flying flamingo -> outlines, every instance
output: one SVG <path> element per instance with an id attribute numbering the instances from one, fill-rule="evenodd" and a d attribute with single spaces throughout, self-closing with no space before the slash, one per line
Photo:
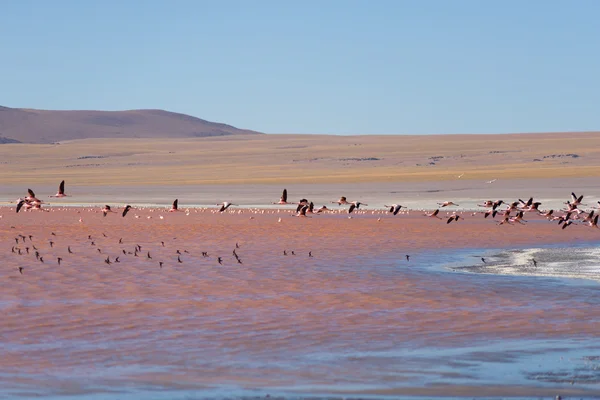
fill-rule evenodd
<path id="1" fill-rule="evenodd" d="M 392 215 L 397 215 L 400 210 L 403 206 L 396 204 L 390 205 L 392 206 L 385 205 L 386 208 L 389 208 L 389 212 L 392 213 L 394 214 Z"/>
<path id="2" fill-rule="evenodd" d="M 343 205 L 350 204 L 347 200 L 345 196 L 343 196 L 337 201 L 336 201 L 331 202 L 339 205 Z"/>
<path id="3" fill-rule="evenodd" d="M 447 223 L 448 224 L 449 224 L 454 221 L 457 221 L 463 217 L 458 216 L 460 215 L 455 214 L 453 215 L 452 216 L 448 218 Z"/>
<path id="4" fill-rule="evenodd" d="M 326 211 L 330 211 L 330 209 L 329 209 L 324 205 L 315 211 L 313 212 L 316 213 L 321 213 Z"/>
<path id="5" fill-rule="evenodd" d="M 296 214 L 292 216 L 301 217 L 307 217 L 306 212 L 308 211 L 309 207 L 308 205 L 304 205 L 300 207 L 297 213 L 298 214 Z"/>
<path id="6" fill-rule="evenodd" d="M 353 212 L 355 208 L 356 209 L 359 209 L 360 206 L 363 205 L 367 206 L 369 204 L 364 204 L 360 202 L 356 201 L 351 203 L 349 210 L 348 211 L 349 214 Z"/>
<path id="7" fill-rule="evenodd" d="M 446 201 L 442 203 L 438 203 L 441 207 L 452 206 L 459 206 L 459 205 L 454 203 L 451 201 Z"/>
<path id="8" fill-rule="evenodd" d="M 282 195 L 280 199 L 277 203 L 272 203 L 275 204 L 279 204 L 283 205 L 288 204 L 287 199 L 287 189 L 284 188 Z"/>
<path id="9" fill-rule="evenodd" d="M 217 204 L 217 206 L 221 206 L 219 210 L 220 214 L 221 213 L 228 209 L 231 205 L 235 205 L 234 204 L 227 202 L 222 202 L 224 203 Z"/>
<path id="10" fill-rule="evenodd" d="M 48 197 L 60 198 L 64 197 L 68 197 L 69 196 L 65 194 L 64 185 L 65 187 L 65 182 L 66 181 L 62 180 L 59 186 L 58 193 L 57 191 L 56 195 L 50 196 Z"/>
<path id="11" fill-rule="evenodd" d="M 112 212 L 114 212 L 109 205 L 105 205 L 102 209 L 101 211 L 102 211 L 104 217 L 106 217 L 107 213 Z"/>
<path id="12" fill-rule="evenodd" d="M 431 213 L 426 213 L 423 215 L 429 217 L 433 218 L 442 219 L 442 218 L 438 216 L 439 210 L 440 209 L 437 209 Z"/>

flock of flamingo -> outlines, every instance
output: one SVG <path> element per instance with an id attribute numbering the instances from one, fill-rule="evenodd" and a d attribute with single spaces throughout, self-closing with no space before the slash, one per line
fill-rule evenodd
<path id="1" fill-rule="evenodd" d="M 524 220 L 525 213 L 535 213 L 546 218 L 551 221 L 556 221 L 564 229 L 573 224 L 580 222 L 594 228 L 598 228 L 598 214 L 593 209 L 586 211 L 579 208 L 583 205 L 583 195 L 578 196 L 571 192 L 571 199 L 565 202 L 564 210 L 541 210 L 540 207 L 542 203 L 538 201 L 534 202 L 532 197 L 525 201 L 521 199 L 508 203 L 501 200 L 488 200 L 477 206 L 487 209 L 482 212 L 485 218 L 491 217 L 493 219 L 498 215 L 502 217 L 498 225 L 511 224 L 524 224 L 528 221 Z M 293 204 L 297 206 L 294 216 L 307 218 L 307 214 L 319 214 L 327 212 L 337 212 L 324 205 L 315 210 L 314 203 L 305 198 L 301 199 L 297 202 L 288 202 L 288 196 L 287 189 L 284 189 L 279 201 L 271 204 L 282 205 Z M 28 188 L 28 195 L 17 200 L 16 212 L 23 210 L 43 210 L 41 205 L 45 203 L 37 198 L 32 190 Z M 349 202 L 343 195 L 339 200 L 331 202 L 340 205 L 348 205 L 347 213 L 351 214 L 367 204 L 356 201 Z M 438 204 L 439 208 L 431 212 L 425 212 L 425 216 L 438 219 L 445 219 L 440 216 L 440 208 L 459 205 L 449 200 Z M 402 208 L 408 209 L 400 204 L 385 205 L 386 211 L 393 215 L 398 215 Z M 65 192 L 65 180 L 59 183 L 57 194 L 48 197 L 55 198 L 69 197 Z M 464 219 L 458 212 L 452 212 L 446 219 L 447 224 Z M 218 204 L 217 212 L 221 213 L 236 205 L 226 201 Z M 100 211 L 105 217 L 110 213 L 116 212 L 108 205 L 104 205 Z M 169 212 L 175 212 L 179 211 L 178 199 L 175 199 Z M 131 209 L 132 205 L 126 205 L 121 213 L 124 218 Z M 471 215 L 478 215 L 477 211 Z M 503 204 L 507 207 L 502 209 Z"/>
<path id="2" fill-rule="evenodd" d="M 582 223 L 594 228 L 598 229 L 599 214 L 594 209 L 582 210 L 584 196 L 571 193 L 571 198 L 564 203 L 565 207 L 560 210 L 545 210 L 539 209 L 542 203 L 531 198 L 526 201 L 521 199 L 511 202 L 506 202 L 502 200 L 488 200 L 476 206 L 482 207 L 486 211 L 471 212 L 473 216 L 482 214 L 486 219 L 490 217 L 493 221 L 497 215 L 502 217 L 496 224 L 501 225 L 526 224 L 525 216 L 527 212 L 544 217 L 550 221 L 558 222 L 563 230 L 573 224 Z M 297 205 L 293 216 L 306 217 L 310 214 L 319 214 L 327 212 L 339 213 L 339 210 L 333 210 L 324 205 L 316 210 L 313 203 L 304 198 L 297 202 L 288 202 L 288 190 L 284 189 L 279 201 L 271 204 L 286 205 Z M 466 211 L 456 211 L 447 213 L 445 218 L 440 217 L 440 209 L 459 205 L 451 201 L 446 201 L 438 204 L 438 208 L 431 212 L 426 212 L 422 215 L 435 219 L 445 220 L 447 224 L 461 220 Z M 41 207 L 45 203 L 38 198 L 32 190 L 28 188 L 28 195 L 17 200 L 16 212 L 31 210 L 50 211 Z M 17 246 L 13 246 L 12 252 L 21 255 L 27 255 L 34 251 L 37 260 L 43 263 L 44 259 L 37 247 L 33 244 L 22 249 L 19 244 L 25 244 L 27 239 L 32 242 L 32 235 L 20 235 L 15 238 Z M 114 256 L 107 255 L 103 261 L 107 264 L 120 263 L 120 257 L 131 255 L 138 258 L 142 251 L 142 247 L 137 243 L 133 249 L 121 248 L 122 254 Z M 347 210 L 348 215 L 359 212 L 366 212 L 359 207 L 368 205 L 357 201 L 349 201 L 343 196 L 338 200 L 331 203 L 350 206 Z M 399 204 L 393 204 L 380 211 L 394 216 L 399 214 L 403 208 L 408 215 L 409 209 Z M 69 197 L 65 192 L 65 180 L 59 184 L 58 192 L 50 197 L 56 198 Z M 213 212 L 223 213 L 235 204 L 224 202 L 217 205 Z M 117 213 L 110 205 L 104 205 L 100 210 L 105 218 L 110 213 Z M 190 253 L 186 250 L 181 251 L 176 249 L 176 263 L 183 264 L 182 256 Z M 180 212 L 178 199 L 175 199 L 168 212 Z M 119 213 L 125 218 L 133 207 L 127 204 Z M 99 254 L 103 254 L 102 249 L 96 245 L 96 241 L 89 235 L 88 239 Z M 242 261 L 236 250 L 240 248 L 237 242 L 233 254 L 237 263 L 242 264 Z M 57 261 L 60 265 L 67 253 L 57 256 Z M 218 264 L 223 265 L 223 256 L 216 257 Z M 294 251 L 289 252 L 284 250 L 283 255 L 295 255 Z M 202 258 L 211 258 L 207 252 L 202 252 Z M 145 256 L 149 260 L 153 259 L 149 250 Z M 68 254 L 73 254 L 71 246 L 67 246 Z M 50 249 L 54 246 L 54 240 L 49 240 Z M 18 267 L 19 273 L 23 274 L 23 267 Z M 163 261 L 158 261 L 159 267 L 163 267 Z M 122 237 L 118 245 L 123 245 Z M 312 252 L 308 252 L 308 256 L 313 257 Z M 164 240 L 161 247 L 165 248 Z M 409 261 L 409 254 L 405 257 Z"/>

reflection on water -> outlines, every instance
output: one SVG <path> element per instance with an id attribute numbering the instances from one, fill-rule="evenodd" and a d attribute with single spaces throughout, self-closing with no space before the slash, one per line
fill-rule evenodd
<path id="1" fill-rule="evenodd" d="M 85 394 L 89 398 L 114 398 L 112 392 L 129 393 L 136 398 L 216 397 L 303 393 L 317 396 L 408 395 L 502 396 L 513 393 L 525 397 L 548 396 L 563 392 L 585 397 L 600 393 L 598 370 L 600 320 L 599 291 L 596 285 L 576 285 L 552 279 L 457 273 L 439 267 L 463 259 L 463 252 L 419 249 L 418 238 L 411 246 L 411 261 L 406 261 L 400 245 L 388 246 L 399 226 L 379 225 L 377 229 L 366 228 L 366 221 L 347 226 L 342 237 L 339 224 L 355 222 L 334 219 L 291 221 L 284 225 L 267 219 L 210 215 L 187 222 L 153 224 L 98 217 L 95 224 L 51 223 L 2 229 L 0 304 L 2 319 L 0 331 L 0 394 L 17 396 Z M 33 234 L 33 241 L 16 245 L 20 248 L 35 245 L 46 260 L 41 264 L 33 254 L 19 256 L 10 251 L 17 233 Z M 237 241 L 236 253 L 244 263 L 239 264 L 232 253 Z M 550 256 L 535 253 L 544 264 Z M 526 251 L 509 257 L 530 257 Z M 596 253 L 581 251 L 589 260 Z M 68 214 L 44 218 L 67 219 Z M 183 214 L 169 218 L 186 221 Z M 15 267 L 24 266 L 23 276 Z M 143 247 L 136 257 L 135 246 Z M 56 257 L 64 258 L 60 267 Z"/>

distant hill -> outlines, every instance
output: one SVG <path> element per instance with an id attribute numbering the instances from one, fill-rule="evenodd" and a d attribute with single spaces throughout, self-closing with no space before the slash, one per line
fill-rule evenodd
<path id="1" fill-rule="evenodd" d="M 260 134 L 254 131 L 239 129 L 226 124 L 211 122 L 191 116 L 162 110 L 93 111 L 81 110 L 61 111 L 10 108 L 0 106 L 0 144 L 7 143 L 51 143 L 67 140 L 93 138 L 183 138 L 249 134 Z"/>

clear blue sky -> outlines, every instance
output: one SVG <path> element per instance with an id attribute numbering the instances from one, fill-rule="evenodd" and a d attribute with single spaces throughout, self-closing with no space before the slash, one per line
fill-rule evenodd
<path id="1" fill-rule="evenodd" d="M 160 108 L 269 133 L 398 134 L 525 132 L 600 130 L 600 0 L 519 0 L 497 1 L 473 0 L 426 0 L 328 1 L 244 0 L 232 1 L 168 0 L 20 0 L 2 2 L 0 13 L 0 106 L 54 109 L 109 109 Z"/>

